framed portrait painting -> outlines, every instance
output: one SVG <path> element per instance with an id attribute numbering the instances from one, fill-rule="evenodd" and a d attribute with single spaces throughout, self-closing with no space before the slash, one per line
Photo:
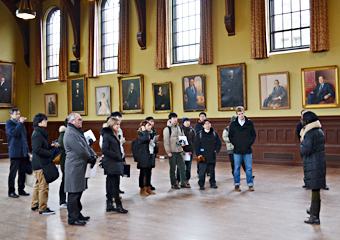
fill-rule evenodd
<path id="1" fill-rule="evenodd" d="M 11 108 L 15 107 L 16 103 L 16 72 L 16 63 L 14 62 L 10 62 L 0 61 L 0 108 Z"/>
<path id="2" fill-rule="evenodd" d="M 183 98 L 183 104 L 184 112 L 206 111 L 206 94 L 205 75 L 193 75 L 191 76 L 185 76 L 182 78 Z"/>
<path id="3" fill-rule="evenodd" d="M 219 111 L 231 110 L 235 110 L 236 106 L 242 106 L 247 110 L 246 91 L 246 67 L 245 63 L 240 63 L 238 64 L 234 64 L 217 66 L 218 72 L 218 101 Z"/>
<path id="4" fill-rule="evenodd" d="M 58 111 L 57 94 L 55 93 L 47 93 L 49 94 L 44 94 L 45 111 L 45 115 L 48 117 L 57 117 L 58 115 Z"/>
<path id="5" fill-rule="evenodd" d="M 106 115 L 110 115 L 111 113 L 111 87 L 109 86 L 102 86 L 100 87 L 95 87 L 95 94 L 96 110 L 96 114 L 97 116 Z"/>
<path id="6" fill-rule="evenodd" d="M 165 113 L 172 112 L 172 86 L 171 82 L 167 82 L 163 83 L 154 83 L 152 84 L 153 102 L 153 112 L 156 113 Z"/>
<path id="7" fill-rule="evenodd" d="M 271 109 L 290 109 L 289 78 L 289 72 L 279 72 L 277 73 L 267 73 L 259 74 L 260 98 L 260 109 L 264 110 Z"/>
<path id="8" fill-rule="evenodd" d="M 142 113 L 143 113 L 143 95 L 144 91 L 143 84 L 143 75 L 134 75 L 136 76 L 131 76 L 125 77 L 122 76 L 118 77 L 119 83 L 120 112 L 127 114 Z"/>
<path id="9" fill-rule="evenodd" d="M 303 108 L 309 109 L 310 108 L 330 108 L 339 107 L 339 89 L 338 68 L 337 64 L 332 66 L 328 66 L 309 68 L 304 68 L 301 70 L 302 78 L 302 102 Z"/>
<path id="10" fill-rule="evenodd" d="M 77 113 L 81 115 L 87 115 L 87 79 L 85 73 L 84 75 L 80 75 L 72 76 L 68 77 L 67 91 L 68 93 L 68 112 L 69 114 L 73 112 Z"/>

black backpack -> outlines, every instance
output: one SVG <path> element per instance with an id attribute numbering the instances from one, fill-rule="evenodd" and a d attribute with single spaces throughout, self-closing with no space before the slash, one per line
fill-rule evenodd
<path id="1" fill-rule="evenodd" d="M 132 141 L 131 146 L 131 150 L 133 154 L 134 161 L 137 162 L 138 162 L 139 151 L 139 147 L 138 140 L 134 140 L 136 141 Z"/>

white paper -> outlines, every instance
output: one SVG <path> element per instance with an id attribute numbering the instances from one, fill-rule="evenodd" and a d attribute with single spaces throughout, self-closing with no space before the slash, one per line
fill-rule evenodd
<path id="1" fill-rule="evenodd" d="M 156 135 L 155 137 L 154 135 L 153 142 L 154 143 L 156 143 L 158 140 L 160 135 Z"/>
<path id="2" fill-rule="evenodd" d="M 189 152 L 185 152 L 185 153 L 184 157 L 183 155 L 184 161 L 190 161 L 190 157 Z"/>
<path id="3" fill-rule="evenodd" d="M 96 138 L 92 130 L 89 130 L 85 132 L 84 135 L 87 142 L 88 143 L 89 143 L 89 139 L 92 139 L 94 143 L 96 140 Z"/>
<path id="4" fill-rule="evenodd" d="M 189 145 L 188 141 L 186 136 L 179 136 L 179 141 L 182 141 L 180 140 L 184 141 L 185 145 Z"/>
<path id="5" fill-rule="evenodd" d="M 96 176 L 97 169 L 97 165 L 96 163 L 92 169 L 91 168 L 91 164 L 87 164 L 86 172 L 85 174 L 85 178 L 95 178 Z"/>

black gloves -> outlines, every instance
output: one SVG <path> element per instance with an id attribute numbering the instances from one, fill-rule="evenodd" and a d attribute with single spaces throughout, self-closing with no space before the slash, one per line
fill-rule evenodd
<path id="1" fill-rule="evenodd" d="M 93 145 L 94 141 L 90 138 L 88 141 L 88 145 L 91 146 Z"/>
<path id="2" fill-rule="evenodd" d="M 93 168 L 96 163 L 96 161 L 98 157 L 99 156 L 93 155 L 92 157 L 91 155 L 91 160 L 90 160 L 87 162 L 91 164 L 91 168 Z"/>

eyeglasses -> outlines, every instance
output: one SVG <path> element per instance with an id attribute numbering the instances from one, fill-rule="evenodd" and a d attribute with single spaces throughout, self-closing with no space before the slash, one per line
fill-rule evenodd
<path id="1" fill-rule="evenodd" d="M 75 119 L 78 121 L 82 122 L 83 121 L 80 117 L 79 119 Z"/>

